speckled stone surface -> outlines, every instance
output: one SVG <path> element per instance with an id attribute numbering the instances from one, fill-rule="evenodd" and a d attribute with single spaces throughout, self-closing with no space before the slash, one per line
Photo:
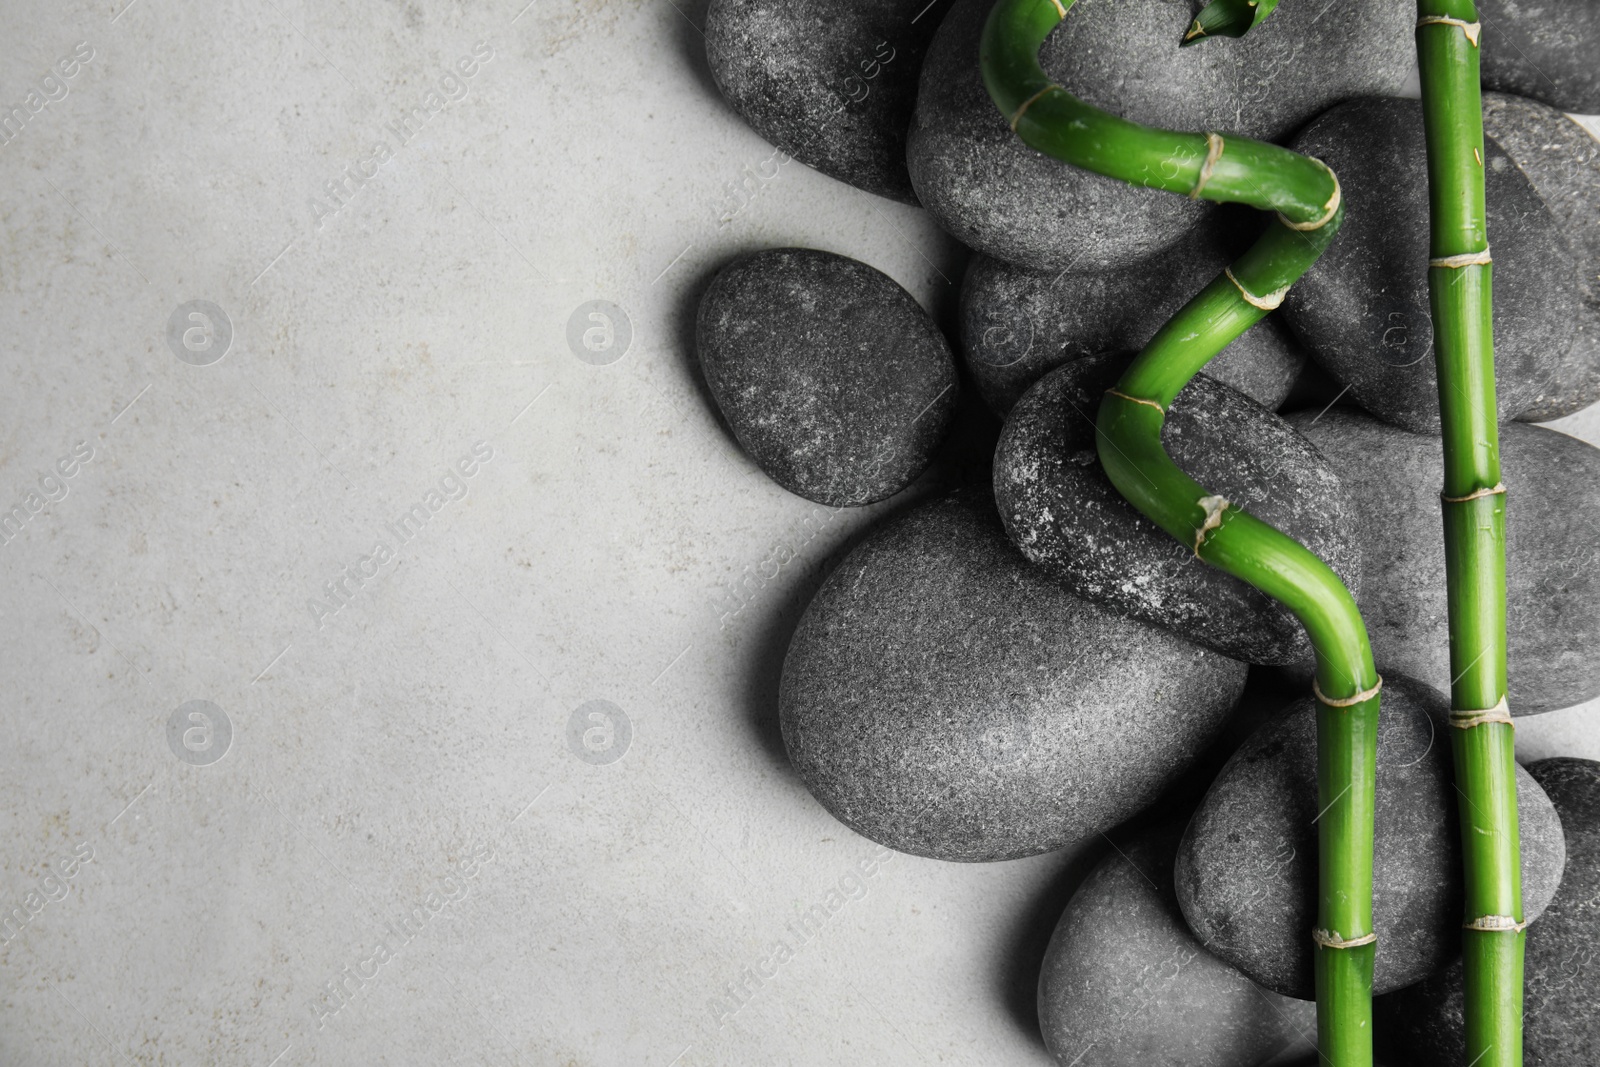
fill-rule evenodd
<path id="1" fill-rule="evenodd" d="M 949 860 L 984 861 L 1038 854 L 1112 827 L 1147 804 L 1211 739 L 1243 688 L 1245 667 L 1146 624 L 1114 615 L 1067 594 L 1026 562 L 1007 541 L 984 492 L 970 489 L 916 508 L 876 530 L 839 565 L 808 607 L 786 655 L 780 697 L 781 730 L 791 760 L 817 801 L 854 831 L 903 852 Z"/>
<path id="2" fill-rule="evenodd" d="M 1163 324 L 1243 251 L 1260 226 L 1254 219 L 1218 211 L 1169 249 L 1124 269 L 1057 274 L 1026 271 L 980 253 L 970 261 L 961 292 L 961 349 L 967 367 L 985 401 L 1002 418 L 1028 387 L 1058 365 L 1096 353 L 1140 349 Z M 1287 396 L 1306 359 L 1303 350 L 1273 312 L 1206 365 L 1206 375 L 1230 385 L 1268 408 L 1276 408 Z"/>
<path id="3" fill-rule="evenodd" d="M 1041 63 L 1053 79 L 1092 104 L 1137 122 L 1178 130 L 1231 132 L 1266 139 L 1280 138 L 1320 111 L 1349 96 L 1400 92 L 1411 67 L 1413 13 L 1401 5 L 1371 2 L 1342 5 L 1340 19 L 1320 19 L 1316 5 L 1284 5 L 1245 38 L 1179 50 L 1179 42 L 1193 17 L 1193 5 L 1165 0 L 1080 0 L 1041 49 Z M 978 37 L 993 0 L 959 0 L 929 48 L 907 150 L 911 176 L 922 203 L 947 230 L 974 249 L 1033 270 L 1100 269 L 1130 264 L 1169 245 L 1200 217 L 1203 207 L 1180 196 L 1130 186 L 1061 164 L 1017 140 L 981 84 L 977 62 Z"/>
<path id="4" fill-rule="evenodd" d="M 911 120 L 923 54 L 951 0 L 728 0 L 713 0 L 706 15 L 705 44 L 710 69 L 724 97 L 757 132 L 798 161 L 862 189 L 909 203 L 916 200 L 905 165 L 906 132 Z"/>
<path id="5" fill-rule="evenodd" d="M 1561 0 L 1560 4 L 1542 0 L 1481 0 L 1476 4 L 1482 26 L 1481 73 L 1483 87 L 1531 97 L 1570 113 L 1600 114 L 1600 3 L 1595 0 Z"/>
<path id="6" fill-rule="evenodd" d="M 1513 716 L 1565 708 L 1600 695 L 1600 449 L 1554 430 L 1509 422 L 1499 432 L 1504 481 L 1508 488 L 1506 507 L 1509 703 Z M 1288 418 L 1317 445 L 1346 480 L 1362 540 L 1362 575 L 1357 594 L 1380 670 L 1399 672 L 1447 692 L 1451 675 L 1448 658 L 1445 564 L 1438 496 L 1442 482 L 1442 455 L 1437 437 L 1407 433 L 1351 411 L 1335 409 L 1315 420 L 1310 412 Z"/>
<path id="7" fill-rule="evenodd" d="M 719 272 L 701 300 L 696 327 L 697 352 L 709 389 L 741 446 L 768 475 L 795 494 L 829 506 L 857 506 L 886 498 L 908 485 L 928 465 L 953 416 L 958 386 L 954 357 L 942 334 L 915 300 L 888 276 L 856 260 L 822 251 L 789 248 L 760 251 L 737 259 Z"/>
<path id="8" fill-rule="evenodd" d="M 1316 924 L 1317 814 L 1316 701 L 1309 696 L 1293 704 L 1243 744 L 1215 780 L 1187 829 L 1176 860 L 1176 893 L 1192 931 L 1211 951 L 1259 983 L 1284 995 L 1315 999 L 1311 930 Z M 1388 675 L 1382 695 L 1378 731 L 1373 920 L 1379 940 L 1374 973 L 1374 992 L 1387 992 L 1415 983 L 1448 964 L 1458 952 L 1461 909 L 1459 827 L 1448 721 L 1448 700 L 1435 690 L 1397 675 Z M 1517 777 L 1525 915 L 1538 917 L 1560 884 L 1565 857 L 1560 821 L 1539 786 L 1519 768 Z"/>
<path id="9" fill-rule="evenodd" d="M 1013 408 L 997 447 L 994 466 L 995 499 L 1010 537 L 1023 553 L 1076 595 L 1163 626 L 1225 654 L 1255 663 L 1289 663 L 1310 652 L 1301 627 L 1287 610 L 1247 584 L 1195 558 L 1191 545 L 1181 544 L 1125 501 L 1103 473 L 1096 450 L 1094 419 L 1103 391 L 1114 383 L 1125 361 L 1116 357 L 1095 357 L 1066 364 L 1041 380 Z M 1354 520 L 1342 482 L 1315 447 L 1283 420 L 1232 389 L 1200 375 L 1177 398 L 1162 433 L 1167 452 L 1198 482 L 1303 542 L 1354 585 L 1359 575 Z"/>
<path id="10" fill-rule="evenodd" d="M 1281 313 L 1323 368 L 1348 387 L 1350 397 L 1373 414 L 1411 430 L 1438 432 L 1437 376 L 1432 350 L 1433 331 L 1428 294 L 1429 233 L 1426 165 L 1421 109 L 1418 100 L 1371 99 L 1349 102 L 1318 118 L 1292 142 L 1293 149 L 1325 160 L 1339 175 L 1347 211 L 1341 234 L 1287 295 Z M 1535 405 L 1549 404 L 1571 341 L 1571 309 L 1579 300 L 1576 262 L 1555 219 L 1527 179 L 1494 143 L 1485 143 L 1488 226 L 1494 262 L 1494 333 L 1499 410 L 1508 419 Z"/>
<path id="11" fill-rule="evenodd" d="M 1526 770 L 1547 794 L 1562 822 L 1567 850 L 1566 875 L 1543 916 L 1526 931 L 1523 1046 L 1524 1063 L 1541 1067 L 1592 1067 L 1600 1044 L 1600 762 L 1571 758 L 1550 758 L 1530 764 Z M 1464 1063 L 1462 968 L 1458 962 L 1427 981 L 1374 1002 L 1378 1038 L 1395 1062 L 1437 1067 Z"/>
<path id="12" fill-rule="evenodd" d="M 1045 1043 L 1060 1064 L 1075 1067 L 1233 1067 L 1263 1063 L 1297 1036 L 1315 1032 L 1315 1007 L 1255 987 L 1243 974 L 1208 952 L 1185 926 L 1173 893 L 1173 854 L 1179 831 L 1174 827 L 1155 830 L 1110 852 L 1073 895 L 1054 931 L 1041 972 L 1038 1013 Z"/>
<path id="13" fill-rule="evenodd" d="M 1568 309 L 1571 345 L 1548 395 L 1518 416 L 1532 422 L 1566 416 L 1600 399 L 1600 142 L 1586 128 L 1559 111 L 1530 99 L 1501 93 L 1484 94 L 1484 129 L 1527 177 L 1556 220 L 1577 262 L 1578 298 Z M 1600 54 L 1597 50 L 1593 64 L 1600 70 Z M 1494 156 L 1490 166 L 1501 165 Z"/>

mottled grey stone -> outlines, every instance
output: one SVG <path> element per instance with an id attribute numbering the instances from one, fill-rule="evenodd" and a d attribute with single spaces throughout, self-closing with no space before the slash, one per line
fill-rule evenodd
<path id="1" fill-rule="evenodd" d="M 1307 695 L 1255 733 L 1235 753 L 1214 782 L 1186 830 L 1176 863 L 1176 894 L 1192 931 L 1211 951 L 1265 987 L 1287 996 L 1314 999 L 1312 928 L 1316 925 L 1318 814 L 1316 701 Z M 1373 928 L 1378 935 L 1373 991 L 1387 992 L 1415 983 L 1448 964 L 1459 951 L 1462 907 L 1460 837 L 1446 698 L 1425 685 L 1389 674 L 1380 699 L 1373 883 Z M 1560 884 L 1565 856 L 1560 820 L 1539 786 L 1519 767 L 1517 777 L 1525 915 L 1538 917 Z"/>
<path id="2" fill-rule="evenodd" d="M 1528 1067 L 1593 1067 L 1600 1045 L 1600 763 L 1576 758 L 1554 758 L 1531 763 L 1526 770 L 1546 793 L 1561 821 L 1565 836 L 1567 860 L 1565 878 L 1540 919 L 1525 931 L 1523 1058 Z M 1394 1062 L 1426 1067 L 1451 1067 L 1468 1062 L 1463 1039 L 1462 967 L 1459 961 L 1426 981 L 1373 1002 L 1379 1038 Z"/>
<path id="3" fill-rule="evenodd" d="M 1335 242 L 1288 293 L 1281 313 L 1319 363 L 1349 389 L 1350 397 L 1376 416 L 1412 430 L 1439 432 L 1438 395 L 1428 288 L 1429 226 L 1425 146 L 1419 101 L 1369 98 L 1343 104 L 1317 119 L 1293 141 L 1294 150 L 1321 158 L 1338 173 L 1346 207 L 1346 221 Z M 1571 346 L 1571 311 L 1579 299 L 1576 262 L 1556 221 L 1531 184 L 1494 143 L 1486 142 L 1486 199 L 1494 272 L 1493 324 L 1500 417 L 1511 418 L 1546 399 Z"/>
<path id="4" fill-rule="evenodd" d="M 899 851 L 949 860 L 989 861 L 1043 853 L 1112 827 L 1144 807 L 1207 746 L 1243 689 L 1245 667 L 1146 624 L 1114 615 L 1069 595 L 1029 565 L 1008 543 L 985 493 L 972 488 L 915 508 L 874 531 L 832 573 L 807 609 L 788 650 L 780 690 L 780 721 L 789 756 L 809 790 L 834 816 L 859 833 Z"/>
<path id="5" fill-rule="evenodd" d="M 912 117 L 923 53 L 951 0 L 798 0 L 713 0 L 706 16 L 705 39 L 710 70 L 724 97 L 758 133 L 796 160 L 864 190 L 909 203 L 917 202 L 905 166 L 906 132 Z"/>
<path id="6" fill-rule="evenodd" d="M 1285 4 L 1245 38 L 1177 47 L 1194 14 L 1194 4 L 1169 0 L 1079 0 L 1040 50 L 1043 67 L 1054 80 L 1090 103 L 1133 121 L 1177 130 L 1225 132 L 1275 140 L 1341 99 L 1401 91 L 1412 65 L 1412 12 L 1403 5 L 1374 2 L 1340 4 L 1338 19 L 1320 19 L 1317 5 Z M 993 0 L 958 0 L 928 50 L 908 145 L 911 179 L 923 204 L 943 227 L 970 247 L 1025 268 L 1044 271 L 1103 269 L 1131 264 L 1171 244 L 1201 217 L 1205 206 L 1181 196 L 1133 186 L 1067 166 L 1024 145 L 1012 132 L 980 82 L 978 40 Z"/>
<path id="7" fill-rule="evenodd" d="M 1532 100 L 1500 93 L 1484 94 L 1484 129 L 1523 172 L 1555 218 L 1576 260 L 1579 300 L 1568 308 L 1571 345 L 1545 395 L 1518 416 L 1525 421 L 1543 421 L 1570 414 L 1600 400 L 1600 144 L 1586 128 L 1561 112 Z M 1492 158 L 1490 166 L 1502 165 L 1499 157 Z M 1593 60 L 1600 69 L 1599 50 Z"/>
<path id="8" fill-rule="evenodd" d="M 1600 696 L 1600 458 L 1600 450 L 1552 429 L 1510 422 L 1499 429 L 1506 502 L 1509 704 L 1513 716 L 1566 708 Z M 1317 419 L 1313 413 L 1292 414 L 1288 420 L 1312 440 L 1344 478 L 1362 539 L 1358 602 L 1365 618 L 1380 671 L 1399 672 L 1447 692 L 1450 680 L 1445 561 L 1438 494 L 1444 478 L 1439 438 L 1408 433 L 1350 411 L 1334 409 Z"/>
<path id="9" fill-rule="evenodd" d="M 1124 360 L 1095 356 L 1067 364 L 1040 380 L 1011 410 L 993 460 L 995 498 L 1010 537 L 1023 553 L 1075 595 L 1157 624 L 1223 654 L 1256 663 L 1291 663 L 1310 652 L 1303 630 L 1287 609 L 1238 579 L 1195 558 L 1191 544 L 1181 544 L 1133 508 L 1106 478 L 1098 459 L 1094 421 L 1103 392 L 1115 382 Z M 1163 430 L 1163 444 L 1178 465 L 1204 486 L 1302 542 L 1354 585 L 1360 570 L 1352 510 L 1341 481 L 1315 447 L 1279 417 L 1229 387 L 1200 375 L 1177 397 Z"/>
<path id="10" fill-rule="evenodd" d="M 1315 1033 L 1315 1007 L 1254 987 L 1247 977 L 1206 951 L 1185 926 L 1173 893 L 1173 853 L 1179 831 L 1166 827 L 1111 852 L 1077 890 L 1062 915 L 1048 947 L 1040 978 L 1039 1017 L 1046 1045 L 1060 1064 L 1076 1067 L 1250 1067 L 1264 1062 L 1298 1036 Z"/>
<path id="11" fill-rule="evenodd" d="M 1481 41 L 1481 81 L 1485 88 L 1527 96 L 1567 112 L 1582 114 L 1600 114 L 1600 0 L 1479 0 L 1476 5 L 1483 30 Z"/>
<path id="12" fill-rule="evenodd" d="M 1028 387 L 1059 365 L 1099 352 L 1140 350 L 1166 321 L 1218 275 L 1246 247 L 1258 228 L 1230 214 L 1218 213 L 1184 236 L 1171 248 L 1131 266 L 1115 270 L 1059 274 L 1030 272 L 980 254 L 971 259 L 961 293 L 961 341 L 966 364 L 985 402 L 1002 418 Z M 1273 313 L 1252 328 L 1206 366 L 1207 375 L 1229 385 L 1272 410 L 1284 401 L 1304 363 L 1304 352 Z"/>
<path id="13" fill-rule="evenodd" d="M 701 300 L 697 322 L 697 350 L 710 392 L 742 447 L 771 478 L 798 495 L 829 506 L 856 506 L 884 499 L 908 485 L 926 468 L 953 418 L 958 386 L 954 358 L 941 332 L 914 299 L 888 276 L 860 262 L 827 252 L 792 248 L 765 250 L 735 260 L 720 271 Z"/>

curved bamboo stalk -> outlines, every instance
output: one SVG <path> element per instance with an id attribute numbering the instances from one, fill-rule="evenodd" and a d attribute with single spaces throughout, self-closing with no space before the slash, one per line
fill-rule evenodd
<path id="1" fill-rule="evenodd" d="M 1429 169 L 1431 240 L 1429 280 L 1442 424 L 1444 479 L 1441 495 L 1446 553 L 1452 687 L 1452 745 L 1458 790 L 1465 879 L 1464 935 L 1465 1035 L 1468 1061 L 1481 1067 L 1520 1067 L 1521 1055 L 1524 925 L 1514 764 L 1514 733 L 1507 704 L 1504 488 L 1500 470 L 1491 319 L 1492 269 L 1486 230 L 1482 113 L 1479 83 L 1479 23 L 1472 0 L 1419 0 L 1417 35 Z"/>
<path id="2" fill-rule="evenodd" d="M 1319 909 L 1314 941 L 1320 1051 L 1336 1067 L 1368 1067 L 1371 1062 L 1371 980 L 1376 937 L 1372 927 L 1372 859 L 1379 679 L 1374 668 L 1368 637 L 1354 600 L 1330 567 L 1300 544 L 1191 480 L 1167 456 L 1159 440 L 1166 411 L 1182 387 L 1211 359 L 1272 309 L 1329 244 L 1343 219 L 1338 180 L 1325 164 L 1276 146 L 1214 133 L 1185 133 L 1146 128 L 1087 105 L 1050 81 L 1038 63 L 1037 51 L 1073 0 L 1000 0 L 990 14 L 981 46 L 981 65 L 988 92 L 1024 142 L 1062 161 L 1135 184 L 1207 200 L 1243 203 L 1278 214 L 1259 241 L 1162 327 L 1102 402 L 1097 423 L 1098 452 L 1109 478 L 1131 503 L 1203 559 L 1285 603 L 1305 627 L 1316 653 L 1319 793 Z"/>

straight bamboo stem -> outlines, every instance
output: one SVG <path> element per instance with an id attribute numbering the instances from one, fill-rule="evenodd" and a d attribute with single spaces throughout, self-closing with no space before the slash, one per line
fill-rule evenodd
<path id="1" fill-rule="evenodd" d="M 1376 937 L 1372 927 L 1372 868 L 1376 738 L 1380 686 L 1364 625 L 1352 596 L 1329 567 L 1305 547 L 1191 480 L 1165 454 L 1160 437 L 1166 413 L 1179 391 L 1206 363 L 1280 302 L 1284 293 L 1322 253 L 1343 221 L 1338 179 L 1320 162 L 1263 142 L 1211 133 L 1184 133 L 1143 127 L 1090 106 L 1051 82 L 1038 63 L 1039 48 L 1073 0 L 999 0 L 989 16 L 980 51 L 985 86 L 1014 131 L 1029 145 L 1064 162 L 1135 184 L 1202 199 L 1244 203 L 1278 215 L 1257 243 L 1164 325 L 1102 401 L 1097 422 L 1098 455 L 1111 481 L 1133 505 L 1206 561 L 1248 582 L 1286 605 L 1306 628 L 1317 656 L 1319 836 L 1318 927 L 1313 932 L 1320 1052 L 1333 1067 L 1369 1067 L 1371 1060 L 1371 983 Z M 1234 36 L 1250 28 L 1224 3 L 1210 24 Z"/>
<path id="2" fill-rule="evenodd" d="M 1479 74 L 1480 25 L 1472 0 L 1419 0 L 1416 37 L 1422 80 L 1430 194 L 1431 240 L 1429 279 L 1441 413 L 1445 477 L 1442 491 L 1452 675 L 1452 740 L 1463 847 L 1465 894 L 1463 948 L 1467 1061 L 1480 1067 L 1520 1067 L 1524 939 L 1514 761 L 1514 733 L 1506 700 L 1505 488 L 1500 469 L 1492 335 L 1492 267 L 1486 229 L 1482 113 Z"/>

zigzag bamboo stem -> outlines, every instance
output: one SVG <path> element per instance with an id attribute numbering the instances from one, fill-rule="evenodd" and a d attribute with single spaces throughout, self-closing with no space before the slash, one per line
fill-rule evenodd
<path id="1" fill-rule="evenodd" d="M 1486 230 L 1482 113 L 1479 80 L 1479 24 L 1472 0 L 1419 0 L 1417 36 L 1428 159 L 1431 215 L 1430 290 L 1441 409 L 1444 462 L 1443 508 L 1452 675 L 1452 742 L 1458 790 L 1465 877 L 1464 966 L 1466 1059 L 1479 1067 L 1520 1067 L 1524 943 L 1513 731 L 1507 706 L 1504 487 L 1500 470 L 1491 319 L 1491 265 Z"/>
<path id="2" fill-rule="evenodd" d="M 1073 0 L 999 0 L 987 21 L 980 54 L 986 87 L 1010 125 L 1027 144 L 1062 161 L 1135 184 L 1209 200 L 1241 202 L 1278 215 L 1258 242 L 1159 331 L 1102 401 L 1097 424 L 1099 457 L 1114 486 L 1136 507 L 1207 562 L 1250 583 L 1286 605 L 1305 626 L 1317 656 L 1319 815 L 1319 908 L 1314 940 L 1320 1050 L 1335 1067 L 1369 1067 L 1371 1060 L 1371 980 L 1376 938 L 1372 928 L 1372 852 L 1379 683 L 1365 628 L 1353 599 L 1329 566 L 1300 544 L 1191 480 L 1165 454 L 1160 437 L 1166 411 L 1182 387 L 1212 358 L 1265 315 L 1326 248 L 1343 220 L 1338 183 L 1325 164 L 1272 145 L 1211 133 L 1183 133 L 1142 127 L 1087 105 L 1050 81 L 1038 63 L 1039 48 Z"/>

